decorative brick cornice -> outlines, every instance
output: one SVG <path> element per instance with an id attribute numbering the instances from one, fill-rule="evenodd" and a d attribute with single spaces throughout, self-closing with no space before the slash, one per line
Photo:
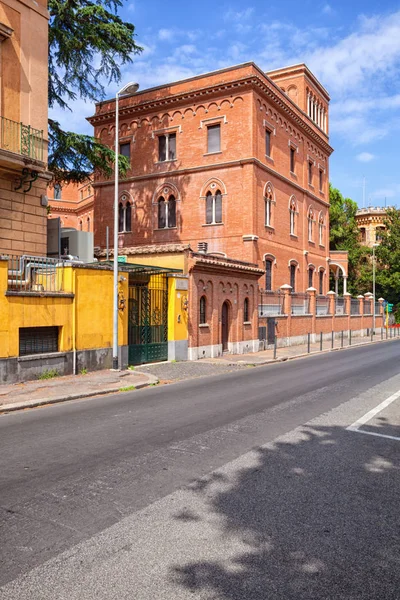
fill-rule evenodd
<path id="1" fill-rule="evenodd" d="M 309 117 L 271 80 L 255 65 L 257 72 L 230 82 L 205 86 L 198 89 L 160 97 L 129 106 L 119 106 L 119 117 L 139 115 L 162 109 L 195 103 L 198 100 L 202 101 L 206 98 L 210 99 L 216 96 L 230 94 L 248 89 L 256 90 L 270 100 L 308 136 L 314 140 L 324 151 L 328 156 L 334 151 L 326 140 L 324 134 L 319 134 L 312 125 L 307 124 Z M 94 126 L 113 121 L 115 117 L 115 109 L 102 113 L 98 113 L 86 119 Z"/>

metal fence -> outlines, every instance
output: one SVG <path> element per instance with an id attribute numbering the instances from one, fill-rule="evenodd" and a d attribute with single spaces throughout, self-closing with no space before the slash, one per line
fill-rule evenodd
<path id="1" fill-rule="evenodd" d="M 291 315 L 302 315 L 309 314 L 310 310 L 310 298 L 308 294 L 302 293 L 292 293 L 291 296 Z"/>
<path id="2" fill-rule="evenodd" d="M 381 310 L 381 304 L 378 302 L 376 302 L 375 305 L 375 315 L 379 315 Z"/>
<path id="3" fill-rule="evenodd" d="M 326 315 L 330 314 L 329 311 L 329 297 L 325 296 L 317 296 L 316 299 L 316 315 Z"/>
<path id="4" fill-rule="evenodd" d="M 372 313 L 372 300 L 366 299 L 364 299 L 364 303 L 363 312 L 364 315 L 371 315 Z"/>
<path id="5" fill-rule="evenodd" d="M 345 314 L 344 311 L 345 305 L 344 298 L 342 297 L 336 297 L 335 302 L 335 314 L 337 315 L 341 315 Z"/>
<path id="6" fill-rule="evenodd" d="M 21 122 L 16 122 L 4 117 L 0 117 L 0 147 L 5 150 L 18 154 L 24 155 L 36 160 L 43 161 L 43 131 L 33 128 L 29 125 L 26 125 Z"/>
<path id="7" fill-rule="evenodd" d="M 8 256 L 8 291 L 21 292 L 50 292 L 55 293 L 60 292 L 64 292 L 64 262 L 59 259 L 24 255 L 22 256 Z"/>
<path id="8" fill-rule="evenodd" d="M 360 303 L 359 299 L 353 299 L 352 297 L 350 305 L 350 314 L 353 315 L 360 315 Z"/>
<path id="9" fill-rule="evenodd" d="M 284 297 L 279 291 L 277 292 L 261 290 L 259 298 L 259 305 L 258 307 L 259 317 L 268 316 L 273 316 L 280 315 L 284 314 L 283 309 L 283 301 Z"/>

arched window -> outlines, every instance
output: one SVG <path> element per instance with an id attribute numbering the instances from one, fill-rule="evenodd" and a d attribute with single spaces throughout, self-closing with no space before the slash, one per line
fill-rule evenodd
<path id="1" fill-rule="evenodd" d="M 290 266 L 290 285 L 292 289 L 291 292 L 294 293 L 296 289 L 296 271 L 297 265 L 292 263 Z"/>
<path id="2" fill-rule="evenodd" d="M 172 228 L 176 227 L 176 201 L 175 196 L 171 195 L 168 200 L 167 222 L 167 227 Z"/>
<path id="3" fill-rule="evenodd" d="M 209 190 L 206 195 L 206 224 L 211 224 L 222 223 L 222 195 L 220 191 L 221 190 L 217 190 L 214 196 Z"/>
<path id="4" fill-rule="evenodd" d="M 309 242 L 313 242 L 313 223 L 314 217 L 313 210 L 310 206 L 308 213 L 308 240 Z"/>
<path id="5" fill-rule="evenodd" d="M 265 200 L 265 226 L 268 227 L 272 227 L 272 213 L 273 193 L 272 188 L 268 185 L 267 185 L 265 193 L 264 202 Z"/>
<path id="6" fill-rule="evenodd" d="M 296 202 L 294 198 L 291 198 L 289 206 L 290 218 L 290 235 L 296 235 L 295 221 L 296 211 Z"/>
<path id="7" fill-rule="evenodd" d="M 313 275 L 314 269 L 313 267 L 309 267 L 308 272 L 308 286 L 309 288 L 313 287 Z"/>
<path id="8" fill-rule="evenodd" d="M 322 295 L 323 295 L 323 287 L 324 275 L 324 271 L 321 269 L 319 272 L 319 294 Z"/>
<path id="9" fill-rule="evenodd" d="M 249 317 L 249 299 L 246 297 L 244 300 L 244 322 L 248 322 L 250 320 Z"/>
<path id="10" fill-rule="evenodd" d="M 204 296 L 203 295 L 200 299 L 200 316 L 199 323 L 202 324 L 206 324 L 206 297 Z"/>
<path id="11" fill-rule="evenodd" d="M 272 289 L 272 260 L 270 259 L 266 259 L 265 262 L 265 271 L 266 275 L 265 282 L 265 290 L 267 291 L 271 291 Z"/>
<path id="12" fill-rule="evenodd" d="M 125 208 L 121 201 L 119 204 L 118 217 L 118 230 L 119 232 L 123 232 L 124 230 L 124 218 Z"/>
<path id="13" fill-rule="evenodd" d="M 125 207 L 125 231 L 131 231 L 132 215 L 132 204 L 128 201 Z"/>
<path id="14" fill-rule="evenodd" d="M 82 220 L 80 220 L 79 223 L 79 228 L 81 232 L 83 228 Z"/>
<path id="15" fill-rule="evenodd" d="M 90 217 L 87 217 L 87 231 L 90 232 Z"/>
<path id="16" fill-rule="evenodd" d="M 322 213 L 321 212 L 319 219 L 319 224 L 318 222 L 319 230 L 319 245 L 323 246 L 324 244 L 324 240 L 323 236 L 324 230 L 324 217 Z"/>
<path id="17" fill-rule="evenodd" d="M 132 225 L 132 203 L 128 199 L 128 195 L 123 195 L 119 204 L 118 213 L 118 232 L 123 233 L 130 232 Z"/>
<path id="18" fill-rule="evenodd" d="M 158 229 L 175 228 L 176 226 L 176 198 L 172 195 L 168 197 L 168 201 L 165 201 L 165 198 L 161 196 L 158 200 Z"/>

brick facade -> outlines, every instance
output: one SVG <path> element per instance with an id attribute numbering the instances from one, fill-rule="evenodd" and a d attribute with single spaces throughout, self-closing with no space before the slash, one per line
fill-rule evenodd
<path id="1" fill-rule="evenodd" d="M 130 144 L 131 166 L 127 179 L 120 183 L 119 194 L 121 202 L 131 204 L 132 220 L 130 231 L 119 234 L 120 248 L 143 244 L 186 243 L 196 250 L 198 242 L 208 242 L 208 250 L 256 264 L 264 269 L 266 256 L 273 261 L 272 290 L 290 281 L 290 264 L 296 264 L 296 290 L 303 291 L 309 286 L 308 269 L 313 269 L 315 280 L 320 269 L 324 272 L 323 293 L 328 291 L 329 222 L 328 159 L 332 151 L 326 134 L 305 112 L 310 86 L 328 110 L 329 97 L 305 65 L 265 75 L 253 62 L 142 92 L 120 101 L 120 142 Z M 113 226 L 113 182 L 95 179 L 95 246 L 105 247 L 106 226 Z M 114 134 L 115 100 L 97 104 L 95 115 L 88 120 L 95 126 L 95 135 L 113 147 Z M 157 217 L 159 197 L 176 198 L 176 223 L 173 228 L 160 228 Z M 206 224 L 206 195 L 218 191 L 222 193 L 222 219 L 216 224 Z M 176 134 L 176 156 L 174 160 L 159 161 L 159 135 Z M 208 127 L 220 125 L 220 150 L 209 154 L 207 146 Z M 266 224 L 266 197 L 272 202 L 270 223 Z M 283 75 L 292 95 L 285 94 L 279 86 Z M 290 202 L 294 208 L 294 232 L 290 234 Z M 266 156 L 266 130 L 270 138 L 270 156 Z M 290 171 L 291 148 L 294 152 L 294 172 Z M 310 218 L 312 222 L 311 238 L 308 231 Z"/>
<path id="2" fill-rule="evenodd" d="M 79 184 L 70 183 L 59 186 L 52 185 L 48 186 L 47 193 L 50 210 L 48 217 L 53 218 L 60 217 L 61 227 L 68 228 L 72 228 L 83 231 L 93 231 L 94 209 L 94 198 L 92 177 L 86 182 Z"/>

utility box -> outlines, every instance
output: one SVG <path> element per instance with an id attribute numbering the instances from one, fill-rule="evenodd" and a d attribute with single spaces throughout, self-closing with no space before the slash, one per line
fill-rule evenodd
<path id="1" fill-rule="evenodd" d="M 60 235 L 60 239 L 61 257 L 66 256 L 72 256 L 84 262 L 94 262 L 94 239 L 93 232 L 78 231 L 78 230 L 71 228 L 61 228 Z"/>

